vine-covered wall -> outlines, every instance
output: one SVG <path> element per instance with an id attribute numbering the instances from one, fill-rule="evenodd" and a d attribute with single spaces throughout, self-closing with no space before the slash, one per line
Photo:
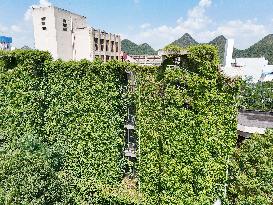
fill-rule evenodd
<path id="1" fill-rule="evenodd" d="M 112 194 L 118 191 L 123 177 L 125 160 L 123 158 L 123 124 L 126 111 L 124 107 L 123 90 L 125 83 L 125 64 L 114 62 L 104 64 L 98 61 L 92 63 L 87 61 L 73 62 L 52 61 L 48 53 L 35 51 L 1 53 L 0 91 L 0 183 L 0 203 L 12 204 L 109 204 L 109 200 L 121 203 L 127 199 L 116 199 L 123 197 Z"/>
<path id="2" fill-rule="evenodd" d="M 0 53 L 0 196 L 0 204 L 155 204 L 210 204 L 219 197 L 224 198 L 224 189 L 227 182 L 226 173 L 228 161 L 236 144 L 236 98 L 238 91 L 238 83 L 223 76 L 218 69 L 218 56 L 215 47 L 202 45 L 190 48 L 188 56 L 183 56 L 178 68 L 159 67 L 141 67 L 115 61 L 104 63 L 97 61 L 91 63 L 87 61 L 71 62 L 53 61 L 49 53 L 36 51 L 20 51 Z M 124 179 L 126 166 L 134 166 L 123 157 L 124 139 L 124 123 L 128 105 L 134 108 L 136 116 L 136 134 L 138 146 L 137 167 L 137 183 L 131 188 Z M 133 92 L 126 94 L 126 71 L 133 71 L 137 82 Z M 172 62 L 176 57 L 171 55 L 167 62 Z"/>
<path id="3" fill-rule="evenodd" d="M 210 46 L 197 46 L 189 49 L 189 55 L 183 57 L 179 67 L 161 68 L 161 72 L 145 69 L 136 72 L 138 86 L 136 95 L 137 109 L 137 133 L 139 133 L 140 151 L 138 171 L 140 176 L 141 193 L 145 194 L 143 204 L 211 204 L 219 197 L 223 199 L 226 180 L 226 173 L 228 162 L 236 142 L 236 119 L 237 115 L 236 104 L 236 98 L 238 91 L 238 83 L 226 78 L 219 72 L 217 50 Z M 172 62 L 177 56 L 167 58 L 168 63 Z"/>

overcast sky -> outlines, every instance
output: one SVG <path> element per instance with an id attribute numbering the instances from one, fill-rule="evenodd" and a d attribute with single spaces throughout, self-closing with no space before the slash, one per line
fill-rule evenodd
<path id="1" fill-rule="evenodd" d="M 162 48 L 167 44 L 180 37 L 187 32 L 191 34 L 198 42 L 207 42 L 220 35 L 235 39 L 235 46 L 238 48 L 246 48 L 259 40 L 269 33 L 273 33 L 273 0 L 49 0 L 0 0 L 0 35 L 4 35 L 13 36 L 15 47 L 22 47 L 23 45 L 34 46 L 31 12 L 30 7 L 34 5 L 54 5 L 77 13 L 87 17 L 90 26 L 111 32 L 121 34 L 123 38 L 127 38 L 137 43 L 142 43 L 146 42 L 152 45 L 156 49 Z"/>

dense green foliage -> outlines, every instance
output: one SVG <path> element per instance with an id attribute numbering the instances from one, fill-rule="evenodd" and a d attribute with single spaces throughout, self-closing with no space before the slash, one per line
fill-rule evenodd
<path id="1" fill-rule="evenodd" d="M 162 67 L 141 67 L 115 61 L 104 63 L 97 61 L 91 63 L 87 61 L 71 62 L 53 61 L 49 53 L 36 51 L 0 52 L 0 204 L 114 204 L 119 205 L 138 204 L 211 204 L 219 197 L 224 200 L 224 187 L 228 183 L 228 196 L 231 204 L 270 204 L 272 200 L 272 131 L 263 138 L 257 135 L 234 152 L 236 141 L 237 96 L 239 92 L 239 83 L 224 77 L 218 70 L 219 60 L 216 48 L 208 45 L 190 46 L 188 56 L 179 56 L 178 49 L 176 55 L 171 56 L 164 62 Z M 126 114 L 126 105 L 135 103 L 137 124 L 136 131 L 139 153 L 136 164 L 138 181 L 133 188 L 128 188 L 129 181 L 124 179 L 124 168 L 132 164 L 123 158 L 124 134 L 124 121 Z M 126 82 L 126 70 L 133 71 L 137 81 L 135 93 L 124 94 Z M 245 83 L 241 90 L 251 89 Z M 169 68 L 167 64 L 175 64 L 178 66 Z M 228 166 L 230 175 L 226 176 Z M 178 63 L 177 57 L 181 57 Z"/>
<path id="2" fill-rule="evenodd" d="M 144 68 L 136 71 L 137 81 L 137 93 L 136 97 L 137 113 L 137 129 L 140 151 L 138 170 L 140 181 L 141 192 L 143 196 L 142 204 L 212 204 L 219 197 L 223 198 L 223 191 L 226 178 L 227 159 L 231 155 L 236 142 L 236 96 L 238 92 L 237 82 L 233 82 L 223 77 L 218 70 L 218 53 L 214 47 L 202 45 L 189 48 L 189 56 L 183 58 L 180 67 L 168 68 L 163 67 L 162 70 Z M 166 61 L 175 60 L 175 56 Z"/>
<path id="3" fill-rule="evenodd" d="M 1 53 L 0 94 L 0 204 L 107 204 L 111 202 L 122 205 L 128 198 L 124 190 L 120 193 L 124 171 L 125 161 L 122 154 L 123 144 L 123 123 L 125 115 L 123 93 L 125 69 L 125 65 L 117 62 L 102 63 L 97 61 L 92 63 L 86 61 L 72 62 L 52 61 L 48 53 L 36 51 L 18 51 L 14 52 Z"/>
<path id="4" fill-rule="evenodd" d="M 230 172 L 230 184 L 228 189 L 229 191 L 228 195 L 230 200 L 230 204 L 239 205 L 247 205 L 245 204 L 254 205 L 271 205 L 273 201 L 273 131 L 269 131 L 264 135 L 255 135 L 251 137 L 251 139 L 246 140 L 241 147 L 237 149 L 231 161 Z"/>
<path id="5" fill-rule="evenodd" d="M 146 43 L 139 45 L 136 44 L 127 39 L 125 39 L 121 41 L 121 47 L 122 51 L 123 51 L 131 55 L 156 55 L 157 53 L 150 45 Z"/>
<path id="6" fill-rule="evenodd" d="M 253 83 L 250 81 L 246 81 L 242 84 L 240 94 L 241 92 L 240 99 L 240 108 L 243 109 L 253 110 L 268 111 L 273 111 L 273 82 L 263 82 Z"/>
<path id="7" fill-rule="evenodd" d="M 256 58 L 261 57 L 265 57 L 269 62 L 269 64 L 273 64 L 273 34 L 271 34 L 265 37 L 261 40 L 247 49 L 243 50 L 235 49 L 234 52 L 233 56 L 237 58 L 244 57 L 249 57 L 247 58 L 254 57 Z"/>

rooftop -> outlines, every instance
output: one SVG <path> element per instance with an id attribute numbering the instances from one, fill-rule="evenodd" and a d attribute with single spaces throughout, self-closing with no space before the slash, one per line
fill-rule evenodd
<path id="1" fill-rule="evenodd" d="M 269 128 L 273 128 L 273 112 L 269 112 L 251 111 L 240 111 L 238 117 L 238 124 L 243 125 L 241 126 L 255 127 L 260 128 L 264 128 L 268 129 Z"/>

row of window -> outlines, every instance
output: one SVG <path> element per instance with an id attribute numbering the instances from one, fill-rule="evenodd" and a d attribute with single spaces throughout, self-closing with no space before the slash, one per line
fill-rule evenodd
<path id="1" fill-rule="evenodd" d="M 111 45 L 109 40 L 106 40 L 106 51 L 107 51 L 111 50 L 109 51 L 114 52 L 114 48 L 116 45 L 116 51 L 117 53 L 119 49 L 118 42 L 111 41 Z M 105 43 L 104 39 L 100 39 L 100 51 L 104 51 L 104 41 Z M 94 38 L 95 46 L 95 50 L 98 51 L 99 49 L 98 38 Z M 110 45 L 110 50 L 109 48 Z"/>
<path id="2" fill-rule="evenodd" d="M 42 30 L 47 30 L 46 23 L 46 17 L 42 17 L 41 20 Z M 68 31 L 68 27 L 67 20 L 65 19 L 63 19 L 63 31 Z"/>
<path id="3" fill-rule="evenodd" d="M 116 56 L 110 56 L 106 55 L 106 61 L 112 60 L 116 59 L 117 60 L 120 58 L 118 56 L 114 57 Z M 95 58 L 99 58 L 103 60 L 104 60 L 104 55 L 98 56 L 100 55 L 96 55 Z"/>

